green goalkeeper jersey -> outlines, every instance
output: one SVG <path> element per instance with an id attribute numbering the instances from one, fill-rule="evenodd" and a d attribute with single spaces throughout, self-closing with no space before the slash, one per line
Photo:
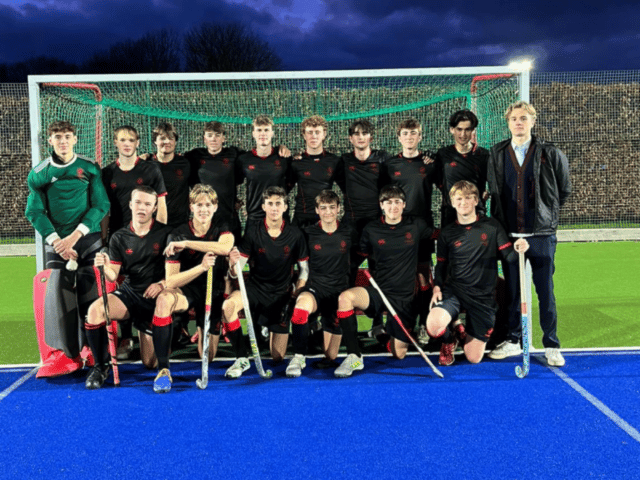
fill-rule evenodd
<path id="1" fill-rule="evenodd" d="M 99 166 L 89 160 L 76 156 L 65 165 L 53 155 L 39 164 L 29 173 L 27 181 L 29 190 L 29 195 L 25 214 L 36 230 L 47 242 L 51 235 L 56 234 L 62 239 L 78 229 L 84 234 L 99 232 L 101 219 L 109 212 L 110 204 L 101 179 L 101 171 Z"/>

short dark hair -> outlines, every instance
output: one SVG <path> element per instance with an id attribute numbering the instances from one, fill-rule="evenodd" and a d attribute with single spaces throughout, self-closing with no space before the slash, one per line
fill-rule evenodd
<path id="1" fill-rule="evenodd" d="M 210 121 L 205 124 L 204 128 L 203 133 L 209 132 L 213 132 L 218 133 L 222 135 L 226 135 L 226 130 L 224 126 L 221 122 L 215 121 Z"/>
<path id="2" fill-rule="evenodd" d="M 67 121 L 57 121 L 52 123 L 48 126 L 47 133 L 48 138 L 55 133 L 61 133 L 70 132 L 75 135 L 76 127 L 71 123 Z"/>
<path id="3" fill-rule="evenodd" d="M 391 185 L 387 185 L 382 188 L 379 194 L 379 202 L 381 203 L 388 200 L 395 198 L 399 198 L 403 201 L 406 201 L 406 196 L 404 190 L 398 185 L 393 184 Z"/>
<path id="4" fill-rule="evenodd" d="M 340 206 L 340 199 L 338 195 L 332 190 L 325 189 L 321 191 L 315 198 L 315 206 L 318 207 L 323 203 L 329 204 L 334 203 Z"/>
<path id="5" fill-rule="evenodd" d="M 287 194 L 285 189 L 281 187 L 277 186 L 270 186 L 265 189 L 262 195 L 263 198 L 263 202 L 272 196 L 277 196 L 281 197 L 285 200 L 287 198 Z"/>
<path id="6" fill-rule="evenodd" d="M 355 134 L 357 130 L 361 130 L 365 134 L 369 133 L 369 134 L 373 135 L 374 131 L 374 127 L 368 120 L 364 119 L 358 119 L 351 123 L 348 130 L 348 135 L 351 136 Z"/>
<path id="7" fill-rule="evenodd" d="M 154 129 L 152 133 L 152 141 L 154 144 L 158 136 L 164 135 L 170 138 L 173 138 L 177 143 L 179 136 L 171 123 L 167 122 L 160 122 Z"/>
<path id="8" fill-rule="evenodd" d="M 472 111 L 468 110 L 460 110 L 452 114 L 449 120 L 449 127 L 454 128 L 461 122 L 466 121 L 470 121 L 472 129 L 476 129 L 478 125 L 478 119 L 476 115 Z"/>
<path id="9" fill-rule="evenodd" d="M 400 123 L 397 129 L 397 135 L 399 136 L 402 129 L 414 130 L 419 130 L 420 132 L 422 131 L 422 127 L 420 123 L 417 119 L 411 117 L 405 120 Z"/>

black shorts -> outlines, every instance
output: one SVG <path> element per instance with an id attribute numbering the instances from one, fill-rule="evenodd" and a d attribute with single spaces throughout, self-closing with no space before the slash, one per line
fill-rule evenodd
<path id="1" fill-rule="evenodd" d="M 339 320 L 337 317 L 338 303 L 339 296 L 342 290 L 330 291 L 318 291 L 314 286 L 304 286 L 299 293 L 308 292 L 314 296 L 317 305 L 317 309 L 313 316 L 315 319 L 319 314 L 321 317 L 322 329 L 327 332 L 336 335 L 342 335 L 342 331 Z"/>
<path id="2" fill-rule="evenodd" d="M 129 319 L 120 321 L 131 321 L 136 328 L 140 331 L 150 334 L 152 327 L 152 322 L 155 309 L 156 299 L 146 298 L 141 294 L 134 291 L 126 281 L 120 285 L 112 294 L 116 296 L 123 302 L 129 313 Z"/>
<path id="3" fill-rule="evenodd" d="M 418 311 L 417 303 L 413 297 L 411 300 L 394 300 L 388 299 L 407 331 L 410 332 L 415 328 Z M 368 317 L 372 318 L 377 314 L 387 311 L 387 308 L 382 298 L 376 289 L 372 286 L 364 287 L 369 295 L 369 306 L 364 312 Z M 390 336 L 405 343 L 413 343 L 404 332 L 396 320 L 392 318 L 390 312 L 386 324 L 385 329 Z"/>
<path id="4" fill-rule="evenodd" d="M 268 327 L 269 331 L 273 333 L 288 334 L 290 329 L 290 319 L 284 313 L 288 303 L 293 300 L 289 292 L 279 295 L 264 290 L 249 282 L 246 286 L 249 305 L 253 320 L 259 325 Z"/>
<path id="5" fill-rule="evenodd" d="M 456 318 L 462 309 L 466 309 L 466 322 L 465 326 L 467 334 L 476 339 L 486 343 L 491 335 L 495 322 L 495 316 L 498 308 L 495 299 L 492 297 L 484 299 L 473 298 L 457 290 L 452 289 L 445 286 L 442 291 L 443 300 L 435 305 L 445 310 L 450 314 L 452 318 Z"/>
<path id="6" fill-rule="evenodd" d="M 188 301 L 189 308 L 194 308 L 196 314 L 195 318 L 197 327 L 204 328 L 205 304 L 206 288 L 189 284 L 179 288 Z M 211 328 L 210 332 L 217 335 L 220 331 L 220 326 L 222 318 L 222 305 L 224 301 L 223 292 L 213 290 L 212 295 L 210 321 Z"/>

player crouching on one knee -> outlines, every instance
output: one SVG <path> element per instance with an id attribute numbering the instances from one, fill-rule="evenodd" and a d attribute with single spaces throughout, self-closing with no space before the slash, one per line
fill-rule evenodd
<path id="1" fill-rule="evenodd" d="M 266 214 L 265 219 L 249 223 L 238 248 L 232 249 L 229 255 L 230 268 L 229 273 L 233 279 L 242 274 L 242 268 L 250 259 L 250 273 L 246 286 L 249 305 L 244 305 L 241 292 L 236 289 L 223 304 L 223 313 L 225 330 L 236 355 L 236 361 L 225 373 L 226 378 L 238 378 L 250 367 L 238 315 L 241 310 L 249 308 L 254 312 L 260 312 L 260 317 L 264 318 L 270 333 L 269 340 L 270 352 L 274 362 L 282 361 L 286 353 L 289 331 L 289 319 L 283 316 L 283 311 L 290 300 L 292 295 L 290 289 L 293 279 L 293 267 L 297 260 L 299 273 L 293 294 L 304 286 L 308 277 L 308 256 L 307 246 L 301 231 L 284 220 L 283 216 L 287 208 L 287 194 L 283 187 L 272 186 L 264 190 L 262 208 Z M 239 262 L 240 271 L 236 270 Z"/>
<path id="2" fill-rule="evenodd" d="M 475 209 L 479 202 L 479 191 L 473 183 L 461 180 L 453 185 L 449 193 L 451 203 L 457 214 L 457 220 L 443 227 L 437 242 L 437 260 L 431 309 L 427 321 L 428 335 L 443 338 L 439 361 L 440 365 L 448 366 L 454 362 L 454 351 L 461 342 L 467 360 L 472 363 L 479 363 L 484 355 L 485 346 L 492 332 L 498 307 L 495 298 L 495 293 L 498 276 L 497 258 L 505 262 L 518 262 L 518 252 L 525 252 L 530 245 L 521 237 L 513 246 L 504 230 L 495 219 L 478 215 Z M 456 328 L 454 333 L 449 326 L 463 308 L 467 311 L 466 326 Z"/>
<path id="3" fill-rule="evenodd" d="M 166 283 L 167 289 L 161 292 L 156 303 L 157 314 L 164 316 L 187 311 L 191 308 L 195 308 L 198 333 L 198 354 L 202 357 L 204 319 L 206 299 L 207 276 L 203 274 L 213 267 L 211 309 L 209 362 L 215 357 L 219 341 L 222 307 L 225 285 L 226 262 L 215 256 L 228 256 L 234 242 L 234 238 L 225 219 L 214 215 L 218 208 L 218 195 L 209 185 L 197 184 L 192 189 L 189 196 L 190 210 L 193 215 L 192 220 L 179 226 L 171 233 L 165 253 L 168 257 L 166 263 Z"/>
<path id="4" fill-rule="evenodd" d="M 363 229 L 358 250 L 370 259 L 375 268 L 372 274 L 380 288 L 396 311 L 407 331 L 414 329 L 418 312 L 415 295 L 415 285 L 418 262 L 418 252 L 420 241 L 433 237 L 434 231 L 422 218 L 402 216 L 406 204 L 404 191 L 398 185 L 390 185 L 382 188 L 379 195 L 379 201 L 383 214 L 382 218 L 370 221 Z M 340 294 L 337 316 L 340 320 L 344 342 L 348 355 L 340 366 L 335 370 L 334 375 L 339 378 L 348 377 L 355 371 L 364 367 L 357 336 L 357 320 L 354 311 L 359 309 L 372 318 L 386 310 L 382 297 L 373 286 L 352 288 Z M 385 328 L 391 338 L 387 345 L 388 349 L 395 358 L 403 359 L 407 352 L 410 340 L 395 320 L 387 321 Z"/>
<path id="5" fill-rule="evenodd" d="M 114 232 L 109 243 L 109 254 L 97 254 L 94 261 L 95 267 L 103 267 L 107 281 L 115 282 L 121 272 L 128 277 L 113 293 L 107 295 L 109 313 L 112 320 L 134 321 L 139 331 L 141 358 L 144 365 L 149 368 L 157 367 L 159 372 L 154 382 L 154 390 L 160 392 L 168 391 L 171 386 L 169 367 L 169 353 L 171 337 L 171 316 L 164 316 L 157 310 L 156 299 L 165 288 L 163 253 L 171 228 L 153 220 L 157 207 L 157 194 L 151 187 L 139 186 L 132 191 L 130 205 L 132 212 L 131 224 Z M 85 326 L 88 341 L 95 359 L 95 365 L 89 373 L 85 383 L 87 389 L 101 388 L 108 375 L 109 361 L 105 312 L 102 299 L 97 299 L 90 306 Z"/>

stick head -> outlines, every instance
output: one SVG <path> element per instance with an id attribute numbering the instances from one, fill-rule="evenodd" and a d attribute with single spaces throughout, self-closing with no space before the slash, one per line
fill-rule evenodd
<path id="1" fill-rule="evenodd" d="M 207 386 L 208 382 L 201 379 L 197 379 L 196 381 L 196 385 L 197 385 L 199 389 L 203 390 L 207 388 Z"/>
<path id="2" fill-rule="evenodd" d="M 518 366 L 515 367 L 515 371 L 518 378 L 522 378 L 526 377 L 529 371 L 529 366 L 527 365 L 524 366 L 524 368 L 518 365 Z"/>

